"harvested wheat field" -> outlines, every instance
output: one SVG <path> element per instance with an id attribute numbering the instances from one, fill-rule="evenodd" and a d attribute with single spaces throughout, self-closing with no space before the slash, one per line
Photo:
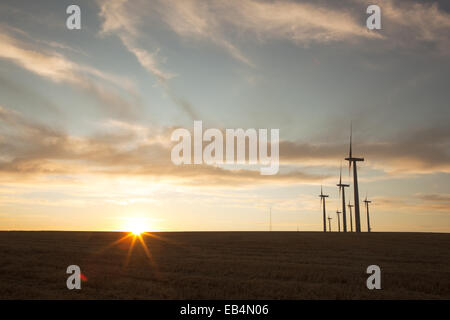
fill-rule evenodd
<path id="1" fill-rule="evenodd" d="M 141 242 L 139 237 L 118 232 L 11 232 L 0 232 L 0 299 L 7 299 L 450 299 L 450 234 L 404 233 L 365 233 L 273 232 L 172 232 L 143 235 Z M 79 265 L 84 279 L 81 290 L 68 290 L 66 286 L 66 270 L 69 265 Z M 373 264 L 381 267 L 381 290 L 368 290 L 366 286 L 366 267 Z M 142 243 L 148 248 L 147 253 Z"/>

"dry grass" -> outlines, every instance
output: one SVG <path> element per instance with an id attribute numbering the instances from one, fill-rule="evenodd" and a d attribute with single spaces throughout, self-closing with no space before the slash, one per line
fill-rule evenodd
<path id="1" fill-rule="evenodd" d="M 154 233 L 161 238 L 144 237 L 152 256 L 152 262 L 147 258 L 141 244 L 137 241 L 128 265 L 124 266 L 131 238 L 115 246 L 107 247 L 125 234 L 119 233 L 79 232 L 0 232 L 0 299 L 219 299 L 450 299 L 450 234 L 389 233 L 355 234 L 284 232 L 256 232 Z M 66 267 L 72 264 L 78 265 L 89 280 L 82 283 L 82 289 L 69 291 L 66 287 Z M 367 276 L 364 271 L 371 264 L 378 264 L 382 270 L 382 290 L 369 291 L 365 285 Z"/>

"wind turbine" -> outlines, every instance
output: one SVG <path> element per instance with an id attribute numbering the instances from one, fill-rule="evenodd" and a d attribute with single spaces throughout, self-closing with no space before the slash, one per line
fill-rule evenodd
<path id="1" fill-rule="evenodd" d="M 337 185 L 339 188 L 339 196 L 341 193 L 341 188 L 342 190 L 342 204 L 343 222 L 343 231 L 346 232 L 347 232 L 346 212 L 345 197 L 345 187 L 349 187 L 349 184 L 343 184 L 342 181 L 342 167 L 341 165 L 340 171 L 340 175 L 339 182 Z"/>
<path id="2" fill-rule="evenodd" d="M 272 231 L 272 206 L 270 206 L 269 209 L 269 231 Z"/>
<path id="3" fill-rule="evenodd" d="M 326 213 L 325 198 L 329 197 L 329 195 L 324 195 L 323 192 L 322 185 L 321 188 L 321 194 L 319 196 L 321 199 L 321 205 L 323 201 L 323 231 L 326 232 Z"/>
<path id="4" fill-rule="evenodd" d="M 329 227 L 329 232 L 331 232 L 331 222 L 332 218 L 330 217 L 328 217 Z"/>
<path id="5" fill-rule="evenodd" d="M 351 168 L 353 164 L 353 167 L 354 192 L 355 220 L 355 226 L 356 232 L 361 232 L 360 219 L 359 193 L 358 190 L 357 168 L 357 162 L 360 161 L 364 161 L 364 158 L 361 158 L 353 157 L 352 152 L 352 128 L 351 126 L 350 142 L 349 155 L 345 160 L 349 161 L 349 171 Z"/>
<path id="6" fill-rule="evenodd" d="M 342 213 L 338 210 L 335 212 L 337 213 L 338 223 L 338 232 L 340 232 L 340 218 L 339 214 Z"/>
<path id="7" fill-rule="evenodd" d="M 351 205 L 349 201 L 348 207 L 349 207 L 350 216 L 350 220 L 351 232 L 353 232 L 353 228 L 352 217 L 352 207 L 354 207 L 354 205 Z"/>
<path id="8" fill-rule="evenodd" d="M 371 232 L 370 222 L 369 211 L 369 203 L 373 202 L 369 200 L 367 200 L 367 194 L 366 197 L 364 201 L 365 202 L 367 218 L 368 230 L 368 232 Z"/>

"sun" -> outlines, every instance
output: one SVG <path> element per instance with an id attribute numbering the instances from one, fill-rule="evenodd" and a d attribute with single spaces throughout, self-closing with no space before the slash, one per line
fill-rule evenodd
<path id="1" fill-rule="evenodd" d="M 135 226 L 131 228 L 130 231 L 133 235 L 138 236 L 142 234 L 145 230 L 141 227 L 139 226 Z"/>
<path id="2" fill-rule="evenodd" d="M 147 231 L 148 227 L 147 223 L 149 222 L 144 219 L 140 218 L 129 218 L 131 219 L 127 219 L 126 226 L 125 224 L 124 230 L 129 232 L 135 236 L 139 236 L 143 233 Z"/>
<path id="3" fill-rule="evenodd" d="M 140 245 L 152 266 L 157 272 L 157 266 L 153 260 L 149 245 L 150 244 L 149 239 L 155 239 L 161 241 L 168 241 L 160 236 L 151 232 L 151 228 L 152 226 L 149 222 L 150 218 L 140 216 L 134 217 L 124 217 L 123 220 L 124 222 L 120 231 L 128 233 L 117 240 L 106 246 L 103 250 L 117 245 L 121 243 L 129 243 L 129 248 L 128 248 L 124 264 L 124 267 L 127 267 L 130 261 L 134 248 L 136 244 Z"/>

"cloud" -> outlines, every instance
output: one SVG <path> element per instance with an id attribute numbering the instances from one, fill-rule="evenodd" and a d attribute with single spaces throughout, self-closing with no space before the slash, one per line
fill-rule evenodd
<path id="1" fill-rule="evenodd" d="M 0 58 L 11 60 L 22 67 L 36 74 L 56 82 L 77 82 L 79 81 L 75 75 L 75 65 L 71 62 L 67 60 L 62 56 L 57 54 L 51 55 L 46 55 L 36 51 L 25 49 L 23 44 L 2 31 L 0 34 Z"/>
<path id="2" fill-rule="evenodd" d="M 391 46 L 403 47 L 411 50 L 420 48 L 446 55 L 450 54 L 450 39 L 448 35 L 450 31 L 450 14 L 440 9 L 438 3 L 434 2 L 398 1 L 386 0 L 379 3 L 381 9 L 382 19 L 382 27 L 381 34 L 383 34 L 385 42 Z M 368 6 L 374 2 L 367 0 L 357 0 L 355 1 Z"/>
<path id="3" fill-rule="evenodd" d="M 450 172 L 450 128 L 446 127 L 409 130 L 409 132 L 393 137 L 389 140 L 383 141 L 371 141 L 360 144 L 354 145 L 353 150 L 355 155 L 364 157 L 369 166 L 391 173 L 419 173 L 442 172 Z M 343 160 L 347 154 L 348 145 L 331 143 L 327 144 L 314 144 L 290 141 L 282 141 L 280 144 L 280 160 L 285 163 L 305 163 L 328 164 L 337 163 L 337 160 Z"/>
<path id="4" fill-rule="evenodd" d="M 129 51 L 133 53 L 136 57 L 141 65 L 148 71 L 157 77 L 160 81 L 165 82 L 175 76 L 174 74 L 168 73 L 161 70 L 158 64 L 156 57 L 158 51 L 151 53 L 143 49 L 133 45 L 132 40 L 125 37 L 124 38 L 123 42 Z"/>
<path id="5" fill-rule="evenodd" d="M 429 201 L 447 203 L 449 206 L 450 204 L 450 194 L 416 194 L 415 196 L 420 199 L 422 200 Z M 450 206 L 449 209 L 450 211 Z"/>
<path id="6" fill-rule="evenodd" d="M 280 142 L 280 158 L 282 169 L 278 175 L 270 176 L 260 176 L 259 171 L 247 168 L 233 169 L 203 165 L 174 166 L 169 158 L 173 143 L 170 139 L 172 127 L 148 128 L 127 122 L 111 120 L 101 125 L 98 132 L 89 136 L 72 136 L 57 128 L 41 124 L 27 118 L 17 112 L 4 108 L 0 108 L 0 171 L 4 176 L 14 176 L 22 178 L 35 175 L 78 175 L 83 174 L 151 177 L 188 185 L 247 185 L 263 183 L 317 183 L 330 176 L 313 172 L 320 168 L 326 172 L 326 165 L 335 166 L 345 156 L 347 145 L 313 144 L 284 141 Z M 399 139 L 388 142 L 373 142 L 363 145 L 355 145 L 354 151 L 356 155 L 364 155 L 368 167 L 382 168 L 387 173 L 411 173 L 450 172 L 450 156 L 446 152 L 450 138 L 450 129 L 430 129 L 412 133 Z"/>
<path id="7" fill-rule="evenodd" d="M 240 50 L 227 39 L 221 29 L 221 23 L 220 16 L 228 13 L 221 10 L 227 8 L 219 8 L 218 3 L 214 2 L 194 1 L 190 0 L 184 1 L 157 1 L 154 7 L 165 23 L 169 25 L 174 32 L 183 37 L 188 37 L 200 39 L 206 39 L 223 48 L 232 56 L 236 59 L 252 67 L 253 64 Z"/>
<path id="8" fill-rule="evenodd" d="M 0 59 L 6 59 L 23 68 L 41 77 L 57 83 L 66 83 L 72 85 L 75 89 L 80 89 L 92 95 L 100 102 L 99 105 L 106 110 L 122 116 L 129 116 L 134 113 L 135 105 L 139 104 L 139 99 L 132 83 L 126 78 L 117 76 L 97 69 L 93 67 L 76 63 L 68 59 L 63 55 L 53 51 L 37 50 L 30 45 L 13 37 L 8 33 L 6 28 L 0 25 Z M 125 89 L 134 100 L 134 102 L 130 103 L 120 95 L 108 89 L 97 81 L 93 81 L 100 79 L 118 88 Z"/>
<path id="9" fill-rule="evenodd" d="M 283 39 L 299 45 L 324 44 L 335 42 L 367 44 L 364 40 L 378 40 L 375 45 L 383 48 L 397 46 L 414 49 L 426 46 L 436 48 L 443 53 L 450 54 L 450 41 L 448 35 L 450 28 L 450 15 L 444 11 L 435 3 L 430 4 L 411 1 L 384 1 L 379 4 L 382 10 L 382 30 L 373 32 L 366 29 L 365 22 L 367 5 L 374 4 L 367 0 L 358 0 L 338 4 L 332 1 L 304 1 L 300 2 L 290 1 L 230 0 L 226 1 L 214 0 L 209 1 L 195 0 L 158 0 L 147 2 L 133 2 L 134 10 L 130 11 L 123 10 L 126 1 L 119 0 L 120 5 L 110 5 L 116 10 L 105 23 L 105 29 L 117 29 L 119 24 L 130 34 L 135 34 L 146 16 L 162 20 L 170 29 L 183 38 L 206 41 L 222 48 L 235 59 L 250 66 L 255 66 L 251 59 L 240 49 L 238 44 L 250 41 L 259 42 Z"/>
<path id="10" fill-rule="evenodd" d="M 149 3 L 143 2 L 133 2 L 131 3 L 126 0 L 111 0 L 111 1 L 97 0 L 100 7 L 100 16 L 103 20 L 101 31 L 101 35 L 110 34 L 116 34 L 127 50 L 135 56 L 140 65 L 157 79 L 160 86 L 175 105 L 179 107 L 192 120 L 198 119 L 197 114 L 190 102 L 186 99 L 181 97 L 174 91 L 169 82 L 170 79 L 174 78 L 176 74 L 163 70 L 161 61 L 165 61 L 167 59 L 158 57 L 159 47 L 154 52 L 150 52 L 141 47 L 136 44 L 142 32 L 141 28 L 142 20 L 148 13 L 153 11 L 153 7 Z"/>
<path id="11" fill-rule="evenodd" d="M 24 85 L 17 83 L 11 79 L 6 77 L 0 76 L 0 86 L 1 90 L 10 95 L 13 95 L 16 100 L 20 97 L 22 103 L 16 105 L 19 109 L 25 100 L 25 105 L 32 105 L 35 111 L 37 107 L 41 111 L 45 112 L 50 113 L 59 117 L 61 116 L 61 111 L 56 104 L 52 101 L 48 99 L 43 95 Z"/>
<path id="12" fill-rule="evenodd" d="M 144 176 L 157 178 L 188 185 L 243 185 L 257 183 L 287 183 L 312 182 L 320 180 L 324 177 L 295 170 L 274 176 L 261 176 L 258 170 L 230 170 L 206 165 L 190 166 L 175 166 L 170 159 L 172 143 L 170 139 L 171 128 L 155 129 L 147 129 L 136 125 L 115 121 L 111 121 L 104 125 L 101 133 L 86 137 L 76 136 L 70 136 L 61 130 L 40 124 L 26 118 L 19 113 L 0 106 L 0 150 L 2 155 L 0 159 L 0 172 L 4 179 L 8 176 L 23 179 L 37 175 L 80 175 L 84 174 L 101 175 L 134 176 Z M 110 129 L 106 130 L 105 125 Z"/>
<path id="13" fill-rule="evenodd" d="M 449 198 L 449 194 L 433 194 L 423 195 L 419 194 L 412 197 L 395 197 L 391 196 L 379 197 L 373 197 L 371 205 L 376 207 L 376 210 L 381 211 L 389 211 L 397 213 L 413 213 L 417 215 L 450 215 Z"/>
<path id="14" fill-rule="evenodd" d="M 117 0 L 107 1 L 99 0 L 100 12 L 99 14 L 103 21 L 101 32 L 103 34 L 113 33 L 118 35 L 124 46 L 132 53 L 133 53 L 141 65 L 152 74 L 156 76 L 159 81 L 165 82 L 174 77 L 174 74 L 162 70 L 157 59 L 157 54 L 158 50 L 153 53 L 151 53 L 144 49 L 137 46 L 136 41 L 140 34 L 139 27 L 141 15 L 140 16 L 138 11 L 132 9 L 137 7 L 135 3 L 130 3 L 126 0 Z"/>
<path id="15" fill-rule="evenodd" d="M 138 45 L 139 40 L 151 27 L 150 23 L 146 23 L 146 19 L 163 21 L 172 30 L 181 37 L 207 41 L 223 49 L 235 59 L 249 66 L 254 67 L 254 63 L 238 47 L 234 42 L 239 42 L 239 38 L 248 37 L 264 40 L 281 38 L 298 43 L 341 41 L 346 40 L 350 41 L 355 37 L 374 38 L 380 35 L 367 32 L 350 13 L 318 6 L 314 4 L 304 4 L 285 1 L 273 2 L 266 2 L 249 0 L 243 1 L 198 1 L 194 0 L 178 1 L 136 1 L 118 0 L 108 1 L 98 0 L 102 22 L 101 34 L 115 34 L 127 49 L 149 73 L 155 76 L 162 88 L 170 99 L 192 120 L 196 120 L 197 113 L 187 99 L 179 96 L 170 85 L 169 80 L 176 76 L 173 72 L 167 72 L 162 65 L 165 59 L 158 56 L 159 48 L 149 51 Z"/>
<path id="16" fill-rule="evenodd" d="M 184 1 L 168 0 L 162 0 L 150 5 L 169 27 L 180 36 L 209 41 L 224 49 L 236 59 L 250 66 L 254 65 L 230 39 L 238 39 L 243 37 L 257 39 L 263 41 L 270 39 L 284 39 L 300 44 L 315 42 L 321 43 L 337 41 L 351 41 L 355 38 L 381 38 L 379 34 L 367 32 L 364 26 L 349 12 L 335 8 L 329 8 L 313 3 L 300 3 L 288 1 L 264 1 L 246 0 L 214 1 L 188 0 Z"/>

